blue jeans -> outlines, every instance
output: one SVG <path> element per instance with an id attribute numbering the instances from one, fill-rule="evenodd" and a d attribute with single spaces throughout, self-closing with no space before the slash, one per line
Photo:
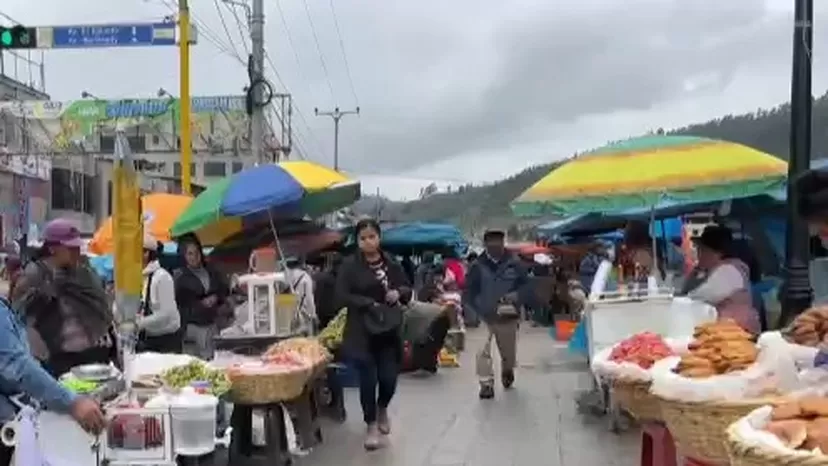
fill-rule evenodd
<path id="1" fill-rule="evenodd" d="M 355 361 L 356 368 L 359 375 L 359 383 L 360 401 L 363 412 L 363 417 L 366 424 L 376 423 L 378 410 L 387 408 L 396 391 L 397 380 L 400 369 L 400 353 L 399 342 L 396 338 L 388 339 L 382 337 L 370 336 L 367 354 Z"/>

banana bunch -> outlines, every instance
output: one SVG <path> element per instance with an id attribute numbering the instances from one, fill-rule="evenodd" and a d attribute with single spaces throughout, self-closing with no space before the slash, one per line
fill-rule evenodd
<path id="1" fill-rule="evenodd" d="M 330 350 L 338 348 L 342 343 L 347 313 L 347 309 L 343 307 L 337 314 L 319 334 L 318 339 L 320 343 Z"/>

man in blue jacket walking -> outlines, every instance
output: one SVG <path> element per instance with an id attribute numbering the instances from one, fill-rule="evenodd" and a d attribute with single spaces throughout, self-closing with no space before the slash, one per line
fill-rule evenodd
<path id="1" fill-rule="evenodd" d="M 520 318 L 518 310 L 519 293 L 524 290 L 528 282 L 527 272 L 519 260 L 505 249 L 505 234 L 499 230 L 489 230 L 484 233 L 485 252 L 473 263 L 467 275 L 467 296 L 472 302 L 472 306 L 486 325 L 488 335 L 485 344 L 477 354 L 477 373 L 480 383 L 480 399 L 490 399 L 494 397 L 494 373 L 490 342 L 495 341 L 501 357 L 501 381 L 505 389 L 511 388 L 515 378 L 517 335 Z"/>

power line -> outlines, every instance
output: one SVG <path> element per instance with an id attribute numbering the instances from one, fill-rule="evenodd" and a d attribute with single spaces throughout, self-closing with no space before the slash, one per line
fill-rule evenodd
<path id="1" fill-rule="evenodd" d="M 247 23 L 241 21 L 236 9 L 228 5 L 229 10 L 233 16 L 239 29 L 239 33 L 242 45 L 247 55 L 251 54 L 250 53 L 250 49 L 247 45 L 247 38 L 245 33 L 249 28 L 249 17 Z"/>
<path id="2" fill-rule="evenodd" d="M 344 43 L 339 24 L 338 17 L 333 0 L 329 2 L 334 22 L 336 32 L 338 37 L 340 48 L 345 66 L 350 89 L 356 105 L 359 108 L 359 100 L 356 92 Z"/>
<path id="3" fill-rule="evenodd" d="M 335 95 L 325 59 L 321 47 L 315 26 L 307 0 L 303 0 L 304 5 L 307 18 L 311 28 L 312 34 L 320 60 L 321 66 L 323 70 L 330 93 L 332 103 L 336 103 Z"/>
<path id="4" fill-rule="evenodd" d="M 243 61 L 243 60 L 233 44 L 233 40 L 223 14 L 219 0 L 213 0 L 216 11 L 218 14 L 221 25 L 228 40 L 229 45 L 232 49 L 233 52 L 236 57 Z M 243 42 L 243 44 L 246 49 L 246 43 Z M 245 55 L 249 55 L 249 51 L 248 53 Z"/>

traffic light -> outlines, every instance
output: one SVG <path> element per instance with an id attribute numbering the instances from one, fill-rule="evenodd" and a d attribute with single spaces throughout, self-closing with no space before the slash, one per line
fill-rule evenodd
<path id="1" fill-rule="evenodd" d="M 36 28 L 31 28 L 17 25 L 19 26 L 7 27 L 0 27 L 0 49 L 27 49 L 36 48 Z"/>

